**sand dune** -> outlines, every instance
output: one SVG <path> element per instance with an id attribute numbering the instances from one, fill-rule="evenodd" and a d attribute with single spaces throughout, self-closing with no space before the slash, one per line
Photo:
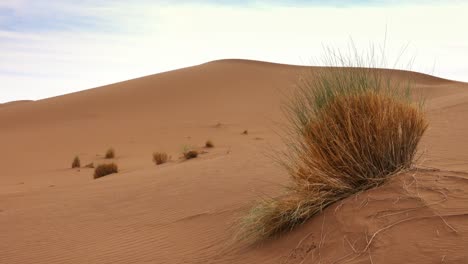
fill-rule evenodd
<path id="1" fill-rule="evenodd" d="M 468 171 L 468 142 L 465 138 L 468 130 L 468 84 L 405 71 L 385 71 L 397 78 L 412 77 L 416 91 L 425 97 L 430 126 L 422 142 L 421 167 L 435 168 L 399 175 L 386 185 L 340 202 L 286 236 L 251 247 L 230 244 L 235 230 L 233 224 L 260 194 L 276 195 L 288 176 L 264 154 L 270 147 L 281 148 L 280 141 L 276 133 L 277 123 L 283 121 L 281 106 L 286 94 L 292 90 L 299 74 L 312 68 L 243 60 L 222 60 L 48 99 L 0 107 L 0 168 L 0 263 L 372 263 L 468 263 L 468 174 L 453 171 Z M 108 147 L 115 147 L 120 173 L 93 181 L 92 169 L 69 169 L 74 155 L 79 155 L 83 164 L 104 162 L 104 153 Z M 183 161 L 178 159 L 185 146 L 201 147 L 208 138 L 217 146 L 195 160 Z M 172 162 L 156 167 L 151 161 L 153 151 L 164 151 L 172 155 Z M 248 129 L 249 135 L 240 134 Z"/>
<path id="2" fill-rule="evenodd" d="M 5 103 L 0 103 L 0 108 L 8 107 L 13 106 L 21 105 L 25 103 L 34 102 L 31 100 L 19 100 L 17 101 L 13 101 Z"/>

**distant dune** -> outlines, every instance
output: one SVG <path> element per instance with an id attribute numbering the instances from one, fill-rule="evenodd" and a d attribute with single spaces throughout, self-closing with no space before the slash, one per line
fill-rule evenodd
<path id="1" fill-rule="evenodd" d="M 384 186 L 349 198 L 330 207 L 301 227 L 282 237 L 251 247 L 231 243 L 236 230 L 233 224 L 261 194 L 277 195 L 288 178 L 287 174 L 265 155 L 269 148 L 283 148 L 277 133 L 278 123 L 284 121 L 281 106 L 301 73 L 318 68 L 242 60 L 222 60 L 33 102 L 14 102 L 0 105 L 0 249 L 0 263 L 307 263 L 468 263 L 468 174 L 455 171 L 468 171 L 468 84 L 412 72 L 383 70 L 396 78 L 412 78 L 416 94 L 424 96 L 430 127 L 423 139 L 419 163 L 423 169 L 416 173 L 398 175 Z M 115 148 L 119 173 L 94 180 L 92 168 L 70 169 L 71 162 L 77 154 L 83 165 L 105 163 L 104 154 L 109 147 Z M 207 151 L 194 160 L 185 161 L 179 158 L 186 147 L 193 147 Z M 169 163 L 156 166 L 151 159 L 154 151 L 166 152 L 173 158 Z M 202 149 L 207 140 L 211 140 L 216 147 L 209 149 Z"/>

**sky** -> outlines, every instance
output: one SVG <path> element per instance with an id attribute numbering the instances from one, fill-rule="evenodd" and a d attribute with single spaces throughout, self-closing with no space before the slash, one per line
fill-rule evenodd
<path id="1" fill-rule="evenodd" d="M 410 61 L 412 70 L 456 80 L 468 82 L 468 35 L 465 30 L 468 23 L 468 1 L 402 1 L 392 0 L 370 1 L 362 0 L 300 1 L 198 0 L 126 0 L 59 0 L 0 0 L 0 103 L 16 100 L 36 100 L 73 92 L 219 59 L 236 58 L 304 65 L 320 65 L 325 46 L 346 51 L 352 42 L 359 50 L 368 50 L 370 46 L 384 53 L 387 61 L 386 67 L 407 69 Z"/>

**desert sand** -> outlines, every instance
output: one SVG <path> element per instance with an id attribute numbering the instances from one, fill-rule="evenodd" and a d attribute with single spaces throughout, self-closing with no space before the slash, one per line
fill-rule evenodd
<path id="1" fill-rule="evenodd" d="M 254 201 L 265 195 L 274 196 L 280 194 L 289 177 L 268 155 L 270 149 L 283 147 L 277 132 L 279 124 L 284 121 L 281 106 L 301 73 L 312 68 L 243 60 L 222 60 L 43 100 L 0 105 L 0 263 L 306 263 L 468 263 L 468 174 L 462 171 L 468 171 L 468 84 L 407 71 L 385 71 L 397 78 L 412 77 L 415 92 L 424 96 L 430 125 L 420 145 L 419 169 L 395 176 L 384 186 L 356 195 L 335 204 L 300 227 L 281 237 L 250 246 L 232 240 L 238 231 L 234 225 L 247 211 Z M 93 169 L 70 169 L 72 159 L 79 154 L 82 163 L 105 163 L 104 154 L 109 147 L 115 148 L 120 173 L 93 180 Z M 186 161 L 179 159 L 185 147 L 202 148 L 208 138 L 216 145 L 195 159 Z M 166 152 L 173 157 L 170 162 L 157 166 L 151 161 L 154 150 Z"/>

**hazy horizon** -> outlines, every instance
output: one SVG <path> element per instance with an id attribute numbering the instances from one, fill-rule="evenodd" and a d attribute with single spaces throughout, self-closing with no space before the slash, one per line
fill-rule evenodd
<path id="1" fill-rule="evenodd" d="M 329 1 L 325 4 L 315 1 L 212 1 L 208 0 L 190 1 L 152 1 L 140 0 L 132 2 L 103 0 L 95 1 L 85 0 L 75 4 L 72 0 L 60 1 L 5 0 L 0 3 L 0 78 L 2 82 L 0 103 L 16 100 L 36 100 L 78 91 L 144 76 L 199 64 L 220 59 L 248 59 L 290 64 L 311 65 L 311 61 L 322 57 L 323 45 L 346 49 L 352 39 L 359 49 L 366 49 L 372 43 L 379 49 L 385 48 L 390 68 L 394 61 L 402 62 L 395 67 L 406 69 L 406 62 L 414 60 L 412 70 L 450 79 L 468 82 L 468 65 L 460 58 L 468 58 L 468 37 L 463 33 L 465 16 L 468 12 L 468 4 L 460 1 L 447 1 L 441 4 L 434 1 L 349 1 Z M 405 56 L 397 59 L 405 46 Z"/>

